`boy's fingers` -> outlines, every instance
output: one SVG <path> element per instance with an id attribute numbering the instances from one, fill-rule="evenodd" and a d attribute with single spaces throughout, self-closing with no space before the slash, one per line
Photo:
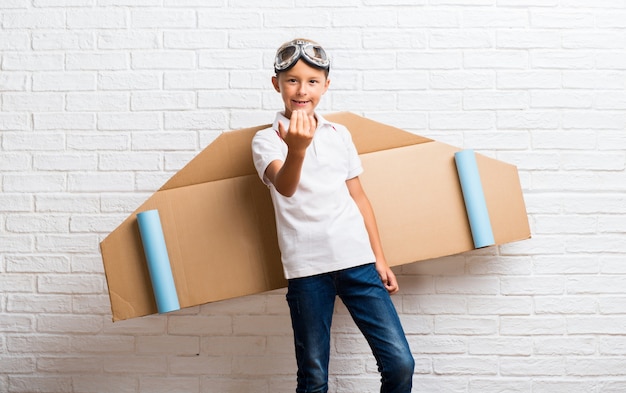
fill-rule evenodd
<path id="1" fill-rule="evenodd" d="M 278 129 L 280 137 L 283 139 L 285 138 L 288 131 L 285 128 L 284 124 L 280 121 L 278 121 Z"/>
<path id="2" fill-rule="evenodd" d="M 312 115 L 308 115 L 310 127 L 309 125 L 310 134 L 312 135 L 315 133 L 316 129 L 316 124 L 315 117 Z"/>
<path id="3" fill-rule="evenodd" d="M 309 116 L 305 115 L 307 114 L 303 112 L 301 113 L 302 123 L 302 131 L 307 134 L 311 133 L 310 132 L 310 125 Z"/>

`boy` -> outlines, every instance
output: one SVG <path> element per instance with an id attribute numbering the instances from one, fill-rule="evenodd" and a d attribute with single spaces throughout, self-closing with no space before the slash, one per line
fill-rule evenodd
<path id="1" fill-rule="evenodd" d="M 362 170 L 361 163 L 346 127 L 328 121 L 314 111 L 330 83 L 328 77 L 330 62 L 323 48 L 310 40 L 296 39 L 282 45 L 277 52 L 272 83 L 284 102 L 284 112 L 278 113 L 272 127 L 258 132 L 252 141 L 253 159 L 259 176 L 269 188 L 274 206 L 281 257 L 288 284 L 287 299 L 291 315 L 297 364 L 297 393 L 322 393 L 328 391 L 328 368 L 330 348 L 330 330 L 335 298 L 339 296 L 368 342 L 376 359 L 382 380 L 381 393 L 407 393 L 411 391 L 414 361 L 390 295 L 398 291 L 397 281 L 384 256 L 373 211 L 358 177 Z"/>

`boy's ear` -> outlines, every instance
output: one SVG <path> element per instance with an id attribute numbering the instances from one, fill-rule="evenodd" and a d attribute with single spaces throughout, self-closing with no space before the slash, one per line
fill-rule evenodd
<path id="1" fill-rule="evenodd" d="M 273 76 L 271 80 L 272 80 L 272 83 L 276 91 L 280 93 L 280 87 L 278 82 L 278 78 L 277 76 Z"/>

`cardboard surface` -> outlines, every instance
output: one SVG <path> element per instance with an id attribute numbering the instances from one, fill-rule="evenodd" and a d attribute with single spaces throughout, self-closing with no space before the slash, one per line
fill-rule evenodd
<path id="1" fill-rule="evenodd" d="M 101 247 L 114 321 L 152 314 L 157 312 L 136 218 L 137 213 L 154 208 L 159 211 L 181 308 L 285 287 L 276 234 L 274 214 L 269 192 L 259 179 L 253 166 L 250 146 L 253 135 L 265 125 L 222 134 L 175 175 L 102 241 Z M 349 113 L 338 113 L 324 116 L 330 120 L 346 125 L 351 132 L 365 169 L 361 180 L 375 211 L 382 242 L 389 264 L 393 266 L 469 251 L 474 248 L 454 160 L 454 153 L 460 149 Z M 500 244 L 530 238 L 530 230 L 516 167 L 478 154 L 477 159 L 496 243 Z"/>

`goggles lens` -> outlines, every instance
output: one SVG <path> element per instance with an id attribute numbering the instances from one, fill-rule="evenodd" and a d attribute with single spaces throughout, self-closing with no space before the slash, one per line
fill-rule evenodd
<path id="1" fill-rule="evenodd" d="M 284 71 L 292 67 L 301 57 L 309 64 L 315 67 L 323 69 L 329 69 L 330 65 L 330 62 L 326 53 L 322 47 L 307 41 L 301 40 L 295 40 L 280 48 L 277 52 L 274 66 L 276 72 Z"/>

